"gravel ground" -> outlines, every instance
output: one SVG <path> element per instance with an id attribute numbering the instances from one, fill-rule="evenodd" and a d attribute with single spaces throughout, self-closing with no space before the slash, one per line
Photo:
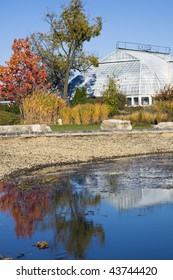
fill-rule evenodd
<path id="1" fill-rule="evenodd" d="M 73 133 L 53 134 L 34 136 L 0 136 L 0 180 L 7 176 L 13 176 L 26 173 L 32 170 L 40 169 L 47 166 L 70 164 L 79 163 L 100 161 L 125 156 L 144 155 L 165 152 L 173 152 L 173 131 L 149 131 L 137 132 L 134 131 L 130 132 L 98 133 Z"/>

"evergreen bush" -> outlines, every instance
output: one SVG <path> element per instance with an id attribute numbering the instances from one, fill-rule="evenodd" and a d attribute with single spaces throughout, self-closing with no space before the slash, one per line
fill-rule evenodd
<path id="1" fill-rule="evenodd" d="M 110 109 L 110 116 L 111 116 L 115 115 L 118 111 L 118 103 L 119 105 L 118 94 L 120 92 L 118 92 L 115 80 L 112 78 L 110 78 L 106 89 L 104 90 L 103 95 L 105 102 L 109 107 Z"/>
<path id="2" fill-rule="evenodd" d="M 72 105 L 74 106 L 79 104 L 83 104 L 87 102 L 87 95 L 86 88 L 84 87 L 80 88 L 76 88 L 76 90 L 73 100 Z"/>

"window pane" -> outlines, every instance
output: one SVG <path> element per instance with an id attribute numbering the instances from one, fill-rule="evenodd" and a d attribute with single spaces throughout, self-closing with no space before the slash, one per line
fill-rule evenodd
<path id="1" fill-rule="evenodd" d="M 132 99 L 131 98 L 127 98 L 127 105 L 130 106 L 132 105 Z"/>
<path id="2" fill-rule="evenodd" d="M 142 97 L 142 105 L 149 105 L 149 97 Z"/>
<path id="3" fill-rule="evenodd" d="M 134 97 L 134 105 L 139 105 L 139 101 L 138 97 Z"/>

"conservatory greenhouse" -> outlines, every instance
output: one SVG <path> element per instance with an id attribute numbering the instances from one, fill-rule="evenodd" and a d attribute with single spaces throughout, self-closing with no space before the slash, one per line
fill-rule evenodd
<path id="1" fill-rule="evenodd" d="M 127 105 L 137 106 L 138 105 L 152 105 L 152 97 L 161 89 L 166 85 L 173 84 L 173 55 L 171 55 L 171 50 L 169 47 L 123 42 L 117 42 L 116 46 L 116 50 L 111 53 L 101 60 L 98 67 L 90 67 L 84 75 L 79 75 L 72 80 L 70 84 L 70 91 L 74 93 L 75 88 L 85 86 L 89 96 L 98 97 L 102 96 L 102 94 L 106 87 L 110 78 L 114 78 L 121 93 L 125 95 L 127 99 Z"/>

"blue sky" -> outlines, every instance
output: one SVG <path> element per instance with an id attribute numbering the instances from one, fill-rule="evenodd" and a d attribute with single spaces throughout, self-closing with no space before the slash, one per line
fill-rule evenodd
<path id="1" fill-rule="evenodd" d="M 83 0 L 85 9 L 90 19 L 97 16 L 101 16 L 103 20 L 103 28 L 101 34 L 98 38 L 93 39 L 85 45 L 85 49 L 90 52 L 95 53 L 100 59 L 109 53 L 115 50 L 117 41 L 124 41 L 151 44 L 171 47 L 173 52 L 173 0 Z M 47 10 L 54 11 L 59 14 L 61 10 L 61 5 L 69 3 L 69 0 L 31 0 L 27 1 L 21 0 L 7 0 L 1 1 L 0 8 L 1 13 L 0 18 L 0 64 L 2 65 L 9 60 L 12 52 L 11 50 L 11 46 L 15 38 L 26 38 L 31 33 L 39 31 L 46 32 L 48 31 L 48 26 L 43 19 Z"/>

